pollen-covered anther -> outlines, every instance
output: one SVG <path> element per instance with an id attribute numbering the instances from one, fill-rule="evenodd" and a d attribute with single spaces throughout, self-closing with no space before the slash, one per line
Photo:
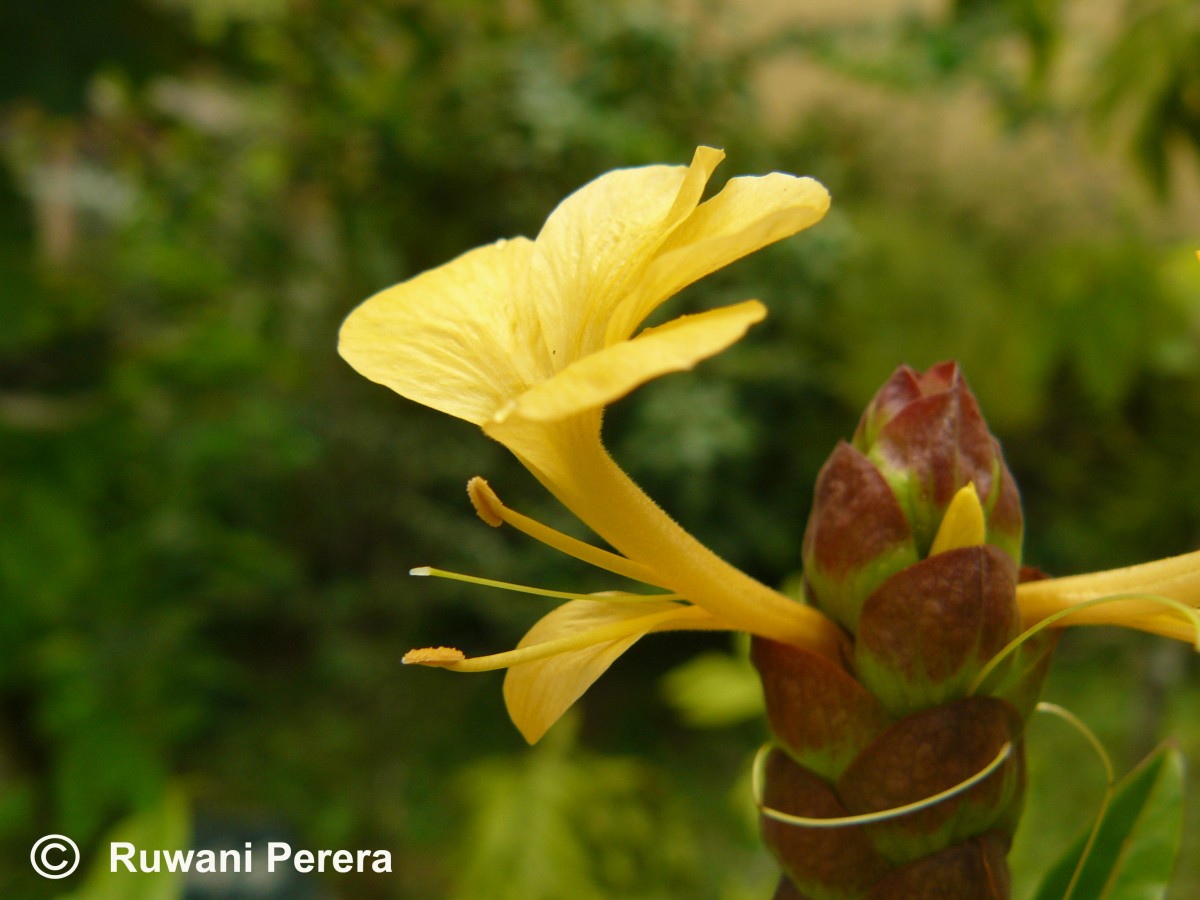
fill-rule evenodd
<path id="1" fill-rule="evenodd" d="M 469 480 L 467 487 L 468 495 L 477 514 L 488 526 L 499 527 L 504 523 L 500 511 L 503 507 L 498 498 L 485 479 L 479 476 L 475 476 Z"/>
<path id="2" fill-rule="evenodd" d="M 435 667 L 449 666 L 464 660 L 465 656 L 463 652 L 455 648 L 441 646 L 415 649 L 406 653 L 402 659 L 403 664 L 410 665 L 421 665 Z"/>

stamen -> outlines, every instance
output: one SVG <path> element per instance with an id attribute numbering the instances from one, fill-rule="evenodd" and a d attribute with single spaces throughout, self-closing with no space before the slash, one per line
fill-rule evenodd
<path id="1" fill-rule="evenodd" d="M 449 660 L 441 658 L 429 663 L 420 658 L 409 658 L 428 651 L 412 651 L 404 657 L 406 662 L 436 665 L 456 672 L 478 672 L 496 670 L 534 661 L 639 634 L 647 633 L 660 623 L 674 619 L 712 619 L 712 615 L 698 607 L 686 606 L 634 618 L 613 622 L 583 631 L 505 652 L 486 656 Z"/>
<path id="2" fill-rule="evenodd" d="M 493 527 L 506 523 L 527 535 L 561 552 L 594 566 L 634 580 L 660 587 L 666 587 L 650 567 L 643 564 L 571 537 L 506 507 L 482 477 L 477 476 L 468 481 L 468 494 L 477 513 L 482 520 Z"/>
<path id="3" fill-rule="evenodd" d="M 985 515 L 973 482 L 970 482 L 956 493 L 950 502 L 931 547 L 929 555 L 933 556 L 950 550 L 981 545 L 985 542 L 986 532 Z"/>
<path id="4" fill-rule="evenodd" d="M 559 591 L 523 585 L 443 570 L 427 566 L 410 569 L 409 575 L 436 577 L 528 594 L 568 600 L 594 600 L 599 597 L 609 602 L 630 603 L 682 599 L 679 595 L 663 593 L 650 595 L 627 592 L 604 592 L 600 594 L 590 594 Z"/>
<path id="5" fill-rule="evenodd" d="M 774 746 L 770 743 L 763 745 L 756 754 L 752 771 L 752 792 L 755 804 L 760 813 L 768 818 L 786 824 L 812 828 L 838 828 L 870 824 L 903 816 L 930 807 L 965 791 L 987 778 L 1008 759 L 1013 750 L 1011 742 L 1005 742 L 993 760 L 981 770 L 958 784 L 945 790 L 918 801 L 878 812 L 838 817 L 814 818 L 789 814 L 767 806 L 763 801 L 763 772 L 766 756 Z"/>

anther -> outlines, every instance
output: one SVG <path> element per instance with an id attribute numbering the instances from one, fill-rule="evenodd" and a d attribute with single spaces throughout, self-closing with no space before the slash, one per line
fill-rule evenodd
<path id="1" fill-rule="evenodd" d="M 497 496 L 492 490 L 484 478 L 476 476 L 469 480 L 467 488 L 469 498 L 478 516 L 488 525 L 494 527 L 500 527 L 504 522 L 498 510 L 502 507 Z"/>

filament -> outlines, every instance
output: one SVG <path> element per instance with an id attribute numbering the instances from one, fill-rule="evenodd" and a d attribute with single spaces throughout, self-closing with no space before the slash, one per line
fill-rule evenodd
<path id="1" fill-rule="evenodd" d="M 605 592 L 601 594 L 591 594 L 559 591 L 523 585 L 459 573 L 421 565 L 410 570 L 409 575 L 427 577 L 436 577 L 533 595 L 569 600 L 601 600 L 605 602 L 628 603 L 681 600 L 680 595 L 667 593 L 653 594 L 640 594 L 629 592 Z"/>

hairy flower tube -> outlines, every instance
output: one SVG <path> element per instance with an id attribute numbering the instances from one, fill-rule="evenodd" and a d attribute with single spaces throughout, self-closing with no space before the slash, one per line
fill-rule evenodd
<path id="1" fill-rule="evenodd" d="M 823 502 L 842 517 L 847 531 L 872 496 L 913 515 L 912 535 L 882 531 L 871 546 L 823 554 L 829 532 L 805 540 L 810 585 L 824 585 L 830 599 L 818 606 L 795 601 L 742 573 L 705 548 L 641 491 L 609 456 L 601 441 L 602 408 L 649 380 L 690 367 L 735 343 L 767 313 L 754 299 L 638 330 L 649 314 L 682 288 L 725 265 L 820 221 L 829 204 L 828 193 L 814 180 L 783 174 L 733 178 L 706 200 L 702 195 L 722 152 L 701 146 L 689 166 L 658 165 L 610 171 L 571 194 L 553 211 L 535 239 L 517 238 L 486 245 L 372 296 L 351 313 L 340 330 L 339 352 L 359 373 L 419 403 L 471 422 L 508 448 L 558 500 L 614 549 L 610 551 L 563 535 L 506 507 L 482 479 L 472 479 L 469 493 L 479 515 L 491 525 L 507 524 L 572 556 L 659 590 L 649 594 L 616 592 L 584 596 L 536 590 L 566 601 L 534 624 L 515 650 L 470 658 L 454 647 L 410 651 L 404 661 L 468 672 L 506 668 L 505 701 L 518 729 L 535 742 L 612 662 L 646 633 L 679 629 L 744 630 L 777 646 L 801 649 L 832 672 L 848 673 L 863 665 L 851 639 L 863 593 L 935 549 L 949 498 L 939 475 L 892 478 L 888 454 L 907 440 L 900 394 L 923 395 L 942 373 L 896 383 L 864 420 L 865 433 L 878 442 L 882 480 Z M 1162 595 L 1187 608 L 1200 603 L 1200 553 L 1117 572 L 1021 584 L 1016 590 L 1016 614 L 1002 632 L 1045 624 L 1120 624 L 1190 640 L 1193 628 L 1187 616 L 1140 595 Z M 1020 550 L 1019 505 L 1006 489 L 1003 471 L 976 471 L 988 546 L 1010 555 Z M 1113 593 L 1129 597 L 1120 603 L 1095 604 Z"/>

